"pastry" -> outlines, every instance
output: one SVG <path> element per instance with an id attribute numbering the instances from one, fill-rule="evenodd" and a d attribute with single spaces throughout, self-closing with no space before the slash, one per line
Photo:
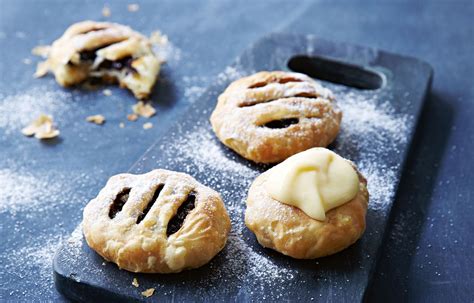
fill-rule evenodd
<path id="1" fill-rule="evenodd" d="M 121 268 L 132 272 L 155 273 L 171 273 L 202 266 L 211 260 L 225 245 L 230 228 L 230 220 L 220 195 L 212 189 L 204 186 L 187 174 L 158 169 L 142 175 L 122 174 L 112 176 L 95 199 L 91 200 L 84 210 L 83 219 L 83 232 L 88 245 L 104 258 L 115 263 Z"/>
<path id="2" fill-rule="evenodd" d="M 70 26 L 58 40 L 54 41 L 49 51 L 45 68 L 54 74 L 57 82 L 63 86 L 70 86 L 78 84 L 89 78 L 97 78 L 107 83 L 118 82 L 122 86 L 132 91 L 136 98 L 141 99 L 148 98 L 155 83 L 160 69 L 160 62 L 154 53 L 149 39 L 129 27 L 115 23 L 87 21 L 83 21 Z"/>
<path id="3" fill-rule="evenodd" d="M 291 257 L 301 259 L 310 259 L 330 255 L 340 251 L 357 241 L 362 235 L 365 229 L 365 218 L 367 210 L 369 197 L 366 180 L 357 170 L 353 163 L 324 148 L 312 148 L 291 157 L 257 177 L 249 189 L 245 219 L 246 225 L 256 236 L 259 243 L 263 246 L 273 249 Z"/>
<path id="4" fill-rule="evenodd" d="M 335 104 L 332 93 L 304 74 L 276 71 L 271 72 L 260 72 L 233 82 L 219 97 L 217 105 L 210 118 L 213 130 L 221 142 L 245 158 L 255 162 L 266 163 L 280 162 L 292 155 L 310 148 L 319 146 L 324 147 L 328 145 L 334 140 L 338 133 L 342 114 Z"/>

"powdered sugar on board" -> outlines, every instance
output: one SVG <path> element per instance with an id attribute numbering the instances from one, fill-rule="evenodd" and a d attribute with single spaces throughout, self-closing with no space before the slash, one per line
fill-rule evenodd
<path id="1" fill-rule="evenodd" d="M 181 81 L 185 86 L 184 91 L 184 95 L 188 103 L 193 103 L 203 95 L 210 83 L 225 84 L 251 74 L 251 73 L 245 71 L 238 64 L 234 66 L 227 66 L 224 71 L 218 74 L 214 77 L 198 76 L 186 76 L 182 77 Z"/>
<path id="2" fill-rule="evenodd" d="M 414 118 L 409 115 L 397 113 L 390 101 L 392 97 L 390 94 L 375 91 L 350 89 L 340 85 L 325 83 L 335 93 L 337 104 L 343 110 L 343 115 L 340 132 L 334 144 L 334 150 L 343 156 L 355 162 L 360 170 L 367 180 L 370 197 L 369 208 L 373 210 L 384 210 L 394 196 L 396 184 L 398 183 L 396 171 L 399 169 L 398 164 L 389 167 L 384 160 L 394 153 L 400 153 L 400 146 L 406 144 L 409 131 L 408 125 Z"/>

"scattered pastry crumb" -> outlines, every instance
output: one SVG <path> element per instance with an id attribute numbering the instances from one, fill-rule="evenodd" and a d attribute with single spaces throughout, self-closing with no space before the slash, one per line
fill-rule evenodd
<path id="1" fill-rule="evenodd" d="M 110 8 L 106 5 L 105 5 L 102 10 L 102 15 L 105 17 L 109 17 L 111 16 L 111 12 Z"/>
<path id="2" fill-rule="evenodd" d="M 43 77 L 44 76 L 48 73 L 49 69 L 49 67 L 47 61 L 42 61 L 37 64 L 36 72 L 34 73 L 34 77 L 37 78 Z"/>
<path id="3" fill-rule="evenodd" d="M 22 60 L 23 63 L 27 65 L 30 65 L 32 62 L 32 60 L 28 58 L 26 58 Z"/>
<path id="4" fill-rule="evenodd" d="M 156 112 L 156 111 L 149 103 L 145 103 L 141 101 L 138 102 L 138 103 L 132 106 L 133 112 L 138 115 L 144 117 L 149 118 L 153 116 Z"/>
<path id="5" fill-rule="evenodd" d="M 31 53 L 36 56 L 40 56 L 44 58 L 47 58 L 50 50 L 50 46 L 48 45 L 39 45 L 35 47 L 31 50 Z"/>
<path id="6" fill-rule="evenodd" d="M 102 262 L 102 266 L 106 266 L 106 262 Z"/>
<path id="7" fill-rule="evenodd" d="M 41 114 L 39 117 L 26 127 L 22 129 L 22 133 L 26 136 L 33 136 L 39 139 L 48 139 L 56 137 L 60 134 L 59 130 L 55 129 L 52 117 L 47 115 Z"/>
<path id="8" fill-rule="evenodd" d="M 132 285 L 137 288 L 139 287 L 139 283 L 137 279 L 138 278 L 133 278 Z"/>
<path id="9" fill-rule="evenodd" d="M 129 4 L 127 7 L 128 11 L 131 12 L 137 12 L 139 9 L 139 5 L 135 3 L 133 4 Z"/>
<path id="10" fill-rule="evenodd" d="M 102 125 L 105 121 L 105 117 L 103 115 L 97 114 L 99 115 L 93 115 L 86 117 L 86 121 L 97 124 L 98 125 Z"/>
<path id="11" fill-rule="evenodd" d="M 136 121 L 138 119 L 138 115 L 136 114 L 128 114 L 127 117 L 128 120 L 131 121 Z"/>
<path id="12" fill-rule="evenodd" d="M 120 128 L 124 128 L 125 126 L 126 125 L 122 122 L 120 122 L 119 125 Z"/>
<path id="13" fill-rule="evenodd" d="M 154 288 L 150 288 L 140 293 L 145 297 L 151 297 L 154 293 L 155 289 Z"/>
<path id="14" fill-rule="evenodd" d="M 150 122 L 146 122 L 148 123 L 143 124 L 143 129 L 148 130 L 146 129 L 151 129 L 153 126 L 154 125 Z"/>
<path id="15" fill-rule="evenodd" d="M 104 89 L 103 92 L 104 95 L 107 96 L 111 96 L 112 95 L 112 91 L 109 89 Z"/>

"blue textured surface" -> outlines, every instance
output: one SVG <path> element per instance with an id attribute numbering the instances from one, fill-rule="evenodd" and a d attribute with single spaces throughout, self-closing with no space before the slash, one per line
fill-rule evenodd
<path id="1" fill-rule="evenodd" d="M 401 185 L 387 237 L 369 299 L 392 301 L 409 300 L 466 302 L 473 298 L 472 258 L 468 255 L 473 251 L 472 220 L 473 157 L 474 71 L 474 5 L 472 1 L 405 1 L 385 3 L 373 2 L 305 2 L 275 1 L 262 3 L 225 1 L 200 3 L 168 1 L 157 4 L 143 3 L 139 12 L 132 14 L 126 10 L 126 2 L 113 3 L 111 20 L 129 24 L 146 34 L 159 27 L 182 50 L 181 59 L 165 67 L 163 80 L 199 76 L 186 85 L 197 88 L 205 86 L 250 43 L 266 33 L 274 31 L 309 33 L 324 38 L 361 44 L 419 57 L 431 63 L 435 71 L 432 93 L 426 103 Z M 25 202 L 16 210 L 2 208 L 0 214 L 0 265 L 0 300 L 17 301 L 59 301 L 63 299 L 55 290 L 48 270 L 41 261 L 44 256 L 35 250 L 40 244 L 49 249 L 49 239 L 56 241 L 70 233 L 80 220 L 82 206 L 99 191 L 108 176 L 128 169 L 173 119 L 189 105 L 183 88 L 170 81 L 166 83 L 176 96 L 174 104 L 164 104 L 157 99 L 158 115 L 153 121 L 156 127 L 147 131 L 142 130 L 141 123 L 129 124 L 122 130 L 118 126 L 134 101 L 127 93 L 113 88 L 113 97 L 105 98 L 99 93 L 70 93 L 59 89 L 52 79 L 32 80 L 34 65 L 23 65 L 22 59 L 30 57 L 30 49 L 37 44 L 51 42 L 71 23 L 85 19 L 102 19 L 100 12 L 103 4 L 98 2 L 46 1 L 3 1 L 0 13 L 0 92 L 1 100 L 0 165 L 3 187 L 8 193 L 0 198 L 2 205 L 18 202 L 32 196 L 36 202 L 27 207 Z M 67 99 L 67 106 L 50 106 L 61 129 L 63 141 L 46 145 L 24 137 L 19 132 L 24 121 L 14 122 L 5 104 L 16 102 L 11 96 L 22 96 L 22 104 L 41 102 L 41 97 L 25 98 L 35 88 L 44 90 L 60 101 Z M 86 115 L 102 113 L 109 119 L 102 128 L 82 122 Z M 21 195 L 8 192 L 19 188 L 26 191 Z M 10 180 L 32 186 L 15 187 Z M 63 91 L 65 95 L 55 96 L 54 91 Z"/>

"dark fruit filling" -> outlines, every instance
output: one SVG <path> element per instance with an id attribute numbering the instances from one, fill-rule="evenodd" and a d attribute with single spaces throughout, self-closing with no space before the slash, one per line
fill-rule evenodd
<path id="1" fill-rule="evenodd" d="M 283 119 L 270 121 L 263 125 L 265 127 L 273 129 L 280 129 L 289 127 L 291 125 L 296 124 L 300 121 L 299 120 L 298 118 L 289 118 L 287 119 Z"/>
<path id="2" fill-rule="evenodd" d="M 181 205 L 178 209 L 176 214 L 172 217 L 168 224 L 167 231 L 167 235 L 168 237 L 173 234 L 175 233 L 181 228 L 186 217 L 195 207 L 195 202 L 196 198 L 195 193 L 194 194 L 193 192 L 189 194 L 187 198 Z"/>
<path id="3" fill-rule="evenodd" d="M 151 208 L 158 198 L 161 192 L 164 187 L 164 184 L 160 184 L 156 189 L 151 200 L 148 203 L 142 214 L 138 216 L 136 223 L 139 224 L 146 216 L 150 210 Z"/>
<path id="4" fill-rule="evenodd" d="M 131 190 L 131 188 L 125 188 L 117 195 L 110 207 L 109 212 L 109 218 L 112 219 L 116 216 L 116 214 L 120 212 L 127 201 L 129 197 L 129 194 Z"/>

